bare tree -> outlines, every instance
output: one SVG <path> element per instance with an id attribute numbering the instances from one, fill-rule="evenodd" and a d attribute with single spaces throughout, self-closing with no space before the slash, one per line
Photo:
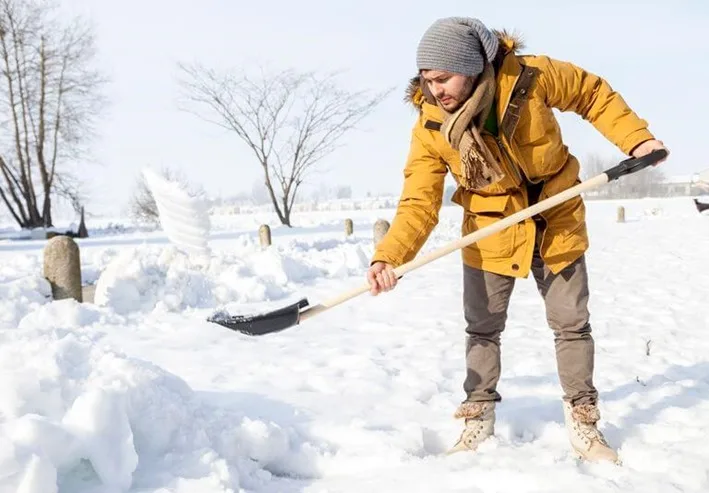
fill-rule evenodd
<path id="1" fill-rule="evenodd" d="M 181 81 L 185 96 L 180 107 L 204 119 L 235 133 L 253 152 L 263 171 L 264 183 L 281 224 L 291 226 L 291 212 L 300 187 L 321 161 L 338 147 L 340 139 L 374 109 L 392 89 L 369 95 L 366 91 L 349 92 L 337 87 L 334 73 L 321 77 L 313 73 L 299 73 L 289 70 L 267 75 L 262 69 L 260 77 L 254 78 L 246 74 L 220 73 L 197 64 L 190 66 L 180 63 L 179 67 L 184 77 Z"/>
<path id="2" fill-rule="evenodd" d="M 81 199 L 77 179 L 70 170 L 72 162 L 80 157 L 84 150 L 82 146 L 92 132 L 92 124 L 104 101 L 99 91 L 104 80 L 97 71 L 90 67 L 94 57 L 94 40 L 91 30 L 77 18 L 67 24 L 59 23 L 55 4 L 44 0 L 0 0 L 0 131 L 0 198 L 16 222 L 23 228 L 52 226 L 52 197 L 63 197 L 69 200 L 78 212 Z"/>
<path id="3" fill-rule="evenodd" d="M 129 204 L 129 214 L 136 222 L 143 223 L 147 223 L 156 226 L 159 224 L 159 214 L 156 202 L 142 174 L 136 181 L 135 188 Z M 165 172 L 161 173 L 165 178 Z"/>

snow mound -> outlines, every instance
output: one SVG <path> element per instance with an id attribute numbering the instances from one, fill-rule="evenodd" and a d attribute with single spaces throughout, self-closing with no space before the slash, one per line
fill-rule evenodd
<path id="1" fill-rule="evenodd" d="M 199 306 L 212 303 L 210 279 L 202 271 L 202 266 L 191 263 L 189 257 L 173 247 L 163 248 L 147 247 L 123 250 L 110 261 L 97 280 L 94 301 L 98 306 L 109 306 L 121 315 L 136 311 L 149 311 L 159 307 L 172 311 L 180 310 L 188 306 Z"/>
<path id="2" fill-rule="evenodd" d="M 147 312 L 155 310 L 178 312 L 187 309 L 213 308 L 218 305 L 259 303 L 284 299 L 309 283 L 325 277 L 344 277 L 362 274 L 368 265 L 369 255 L 361 245 L 344 241 L 335 241 L 327 244 L 309 244 L 297 242 L 263 250 L 254 245 L 241 245 L 237 253 L 222 253 L 212 256 L 206 264 L 202 256 L 196 259 L 174 247 L 145 246 L 121 251 L 106 266 L 97 281 L 94 301 L 98 305 L 112 308 L 116 313 L 124 315 L 134 312 Z"/>
<path id="3" fill-rule="evenodd" d="M 1 262 L 0 267 L 0 328 L 14 328 L 24 316 L 50 300 L 51 294 L 51 288 L 48 282 L 39 274 L 42 268 L 37 257 L 25 256 L 18 256 L 11 262 Z"/>
<path id="4" fill-rule="evenodd" d="M 0 346 L 0 432 L 0 490 L 33 493 L 120 491 L 152 489 L 157 482 L 173 491 L 239 491 L 239 487 L 252 488 L 272 479 L 273 475 L 316 476 L 317 449 L 294 427 L 284 428 L 271 422 L 251 418 L 236 410 L 207 404 L 181 379 L 148 362 L 127 357 L 100 344 L 101 333 L 81 327 L 100 319 L 102 309 L 85 307 L 73 302 L 48 304 L 30 318 L 23 320 L 19 330 L 0 332 L 4 341 Z M 54 324 L 38 329 L 38 324 L 54 315 L 61 315 Z"/>

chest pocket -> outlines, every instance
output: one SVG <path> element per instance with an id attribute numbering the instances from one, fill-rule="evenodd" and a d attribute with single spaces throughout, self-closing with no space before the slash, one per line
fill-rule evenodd
<path id="1" fill-rule="evenodd" d="M 547 137 L 555 132 L 555 119 L 551 109 L 536 99 L 531 99 L 526 106 L 521 115 L 520 121 L 514 137 L 519 146 L 539 145 L 549 138 Z"/>

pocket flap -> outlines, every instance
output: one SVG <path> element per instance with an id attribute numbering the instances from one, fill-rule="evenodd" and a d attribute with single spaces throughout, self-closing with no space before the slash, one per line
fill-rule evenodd
<path id="1" fill-rule="evenodd" d="M 504 195 L 484 196 L 477 194 L 472 194 L 469 203 L 469 208 L 472 213 L 484 213 L 488 212 L 503 213 L 506 209 L 510 199 L 510 195 Z"/>

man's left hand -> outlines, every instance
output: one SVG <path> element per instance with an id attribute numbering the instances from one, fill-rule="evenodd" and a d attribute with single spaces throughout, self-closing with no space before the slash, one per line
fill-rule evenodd
<path id="1" fill-rule="evenodd" d="M 660 140 L 653 139 L 644 142 L 639 145 L 632 151 L 632 157 L 637 158 L 647 155 L 653 151 L 662 149 L 668 151 L 669 156 L 669 151 Z M 667 156 L 658 162 L 654 165 L 658 165 L 666 160 Z"/>

